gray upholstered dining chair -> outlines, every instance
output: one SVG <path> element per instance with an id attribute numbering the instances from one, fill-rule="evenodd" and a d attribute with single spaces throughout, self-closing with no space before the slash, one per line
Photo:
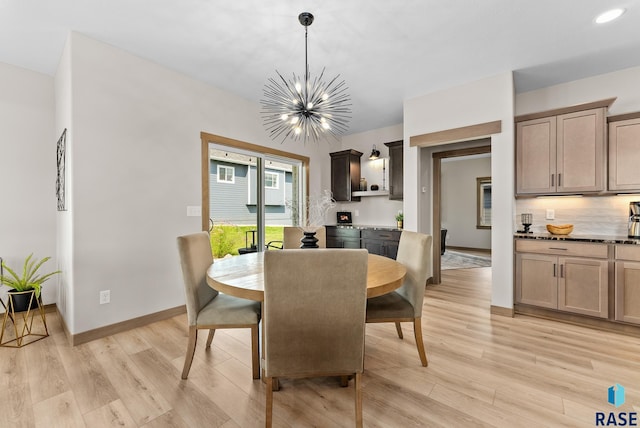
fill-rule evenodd
<path id="1" fill-rule="evenodd" d="M 233 328 L 251 328 L 252 368 L 253 379 L 260 377 L 259 356 L 258 329 L 261 309 L 259 302 L 230 296 L 220 293 L 209 286 L 206 281 L 206 271 L 213 262 L 213 258 L 208 232 L 200 232 L 177 238 L 186 295 L 186 303 L 189 332 L 188 345 L 181 379 L 186 379 L 190 370 L 197 342 L 197 330 L 202 329 L 209 329 L 206 349 L 210 348 L 216 329 Z"/>
<path id="2" fill-rule="evenodd" d="M 285 226 L 283 232 L 284 232 L 283 245 L 283 249 L 299 249 L 301 245 L 301 240 L 303 237 L 303 232 L 301 228 L 297 227 L 289 226 Z M 316 235 L 315 235 L 318 240 L 317 244 L 319 248 L 326 248 L 326 230 L 324 226 L 316 228 Z"/>
<path id="3" fill-rule="evenodd" d="M 399 338 L 403 338 L 400 322 L 413 322 L 415 340 L 422 366 L 428 365 L 422 334 L 422 328 L 421 324 L 423 303 L 426 281 L 430 277 L 432 269 L 431 265 L 432 255 L 432 236 L 408 231 L 402 231 L 396 260 L 404 265 L 407 271 L 403 284 L 396 291 L 378 297 L 367 299 L 366 323 L 394 322 Z"/>
<path id="4" fill-rule="evenodd" d="M 362 402 L 361 379 L 364 361 L 364 337 L 368 255 L 365 249 L 328 249 L 324 250 L 304 249 L 286 251 L 272 251 L 264 253 L 264 316 L 263 320 L 265 360 L 264 373 L 266 381 L 266 426 L 271 427 L 273 402 L 273 385 L 278 383 L 278 377 L 291 378 L 329 376 L 355 376 L 355 400 L 356 426 L 362 426 Z"/>

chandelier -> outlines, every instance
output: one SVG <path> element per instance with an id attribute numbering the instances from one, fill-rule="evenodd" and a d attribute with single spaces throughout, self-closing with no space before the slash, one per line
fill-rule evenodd
<path id="1" fill-rule="evenodd" d="M 313 22 L 314 18 L 311 13 L 303 12 L 298 17 L 299 22 L 305 27 L 305 72 L 302 79 L 294 73 L 292 79 L 287 80 L 276 70 L 278 78 L 269 78 L 263 90 L 264 97 L 261 101 L 264 125 L 273 141 L 282 138 L 282 142 L 289 137 L 295 141 L 302 139 L 305 143 L 309 139 L 317 141 L 326 136 L 330 135 L 335 138 L 347 130 L 351 111 L 350 99 L 346 91 L 348 89 L 344 80 L 339 80 L 340 74 L 327 81 L 323 80 L 325 71 L 324 67 L 318 77 L 312 79 L 309 70 L 307 48 L 308 28 Z"/>

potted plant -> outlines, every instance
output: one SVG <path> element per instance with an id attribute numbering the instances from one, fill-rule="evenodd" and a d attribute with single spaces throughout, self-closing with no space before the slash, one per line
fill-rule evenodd
<path id="1" fill-rule="evenodd" d="M 403 214 L 402 212 L 398 212 L 398 213 L 395 217 L 395 218 L 397 222 L 397 227 L 398 229 L 402 229 L 403 227 Z"/>
<path id="2" fill-rule="evenodd" d="M 42 284 L 54 275 L 62 271 L 56 271 L 39 275 L 38 271 L 42 265 L 50 259 L 50 257 L 45 257 L 39 261 L 30 254 L 26 259 L 23 266 L 21 276 L 18 275 L 15 270 L 6 265 L 3 260 L 1 266 L 4 271 L 6 268 L 7 275 L 0 275 L 1 284 L 11 288 L 8 293 L 12 295 L 14 312 L 21 312 L 31 308 L 37 307 L 37 303 L 40 298 Z M 29 302 L 31 302 L 31 306 L 29 308 Z"/>

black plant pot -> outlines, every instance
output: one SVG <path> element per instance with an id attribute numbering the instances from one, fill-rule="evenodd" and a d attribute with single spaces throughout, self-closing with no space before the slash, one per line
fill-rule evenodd
<path id="1" fill-rule="evenodd" d="M 21 291 L 16 291 L 14 288 L 8 291 L 13 302 L 13 308 L 14 312 L 23 312 L 29 310 L 29 304 L 31 301 L 30 309 L 38 309 L 38 300 L 35 295 L 35 290 Z"/>
<path id="2" fill-rule="evenodd" d="M 320 248 L 317 244 L 318 240 L 315 236 L 317 232 L 309 232 L 303 231 L 304 236 L 301 240 L 302 246 L 301 244 L 300 248 Z"/>

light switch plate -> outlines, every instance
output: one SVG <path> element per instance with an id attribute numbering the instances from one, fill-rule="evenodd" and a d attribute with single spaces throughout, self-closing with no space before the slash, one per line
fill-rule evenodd
<path id="1" fill-rule="evenodd" d="M 187 206 L 187 216 L 192 217 L 200 217 L 201 215 L 201 206 Z"/>
<path id="2" fill-rule="evenodd" d="M 546 219 L 549 220 L 554 220 L 555 218 L 555 210 L 553 209 L 546 209 Z"/>

